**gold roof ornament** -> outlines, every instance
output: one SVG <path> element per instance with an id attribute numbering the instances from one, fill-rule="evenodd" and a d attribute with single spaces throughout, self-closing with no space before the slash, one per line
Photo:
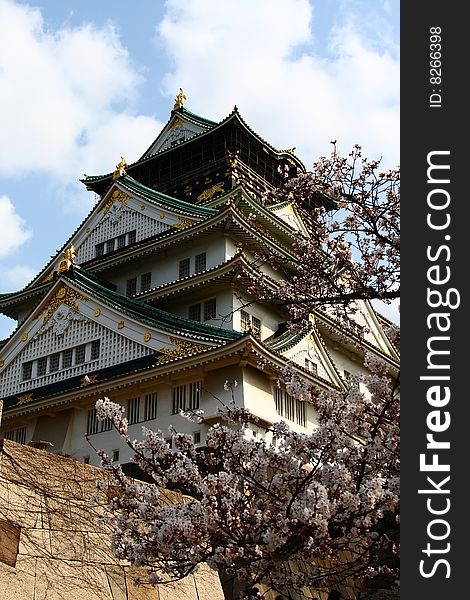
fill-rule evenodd
<path id="1" fill-rule="evenodd" d="M 63 253 L 64 258 L 60 262 L 58 268 L 58 273 L 62 273 L 68 271 L 70 267 L 76 264 L 77 255 L 73 243 Z"/>
<path id="2" fill-rule="evenodd" d="M 180 86 L 179 91 L 179 92 L 176 97 L 174 105 L 173 110 L 177 110 L 183 108 L 185 100 L 187 99 L 182 88 Z"/>
<path id="3" fill-rule="evenodd" d="M 126 174 L 127 163 L 125 159 L 121 156 L 121 161 L 116 165 L 116 169 L 113 174 L 113 181 L 117 179 Z"/>

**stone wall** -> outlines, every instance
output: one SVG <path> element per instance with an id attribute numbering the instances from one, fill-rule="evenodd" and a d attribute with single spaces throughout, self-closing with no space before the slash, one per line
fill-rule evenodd
<path id="1" fill-rule="evenodd" d="M 223 594 L 218 575 L 208 568 L 202 568 L 197 574 L 171 586 L 159 586 L 155 588 L 137 587 L 133 585 L 134 578 L 144 573 L 116 561 L 110 550 L 107 530 L 97 523 L 98 509 L 90 504 L 90 498 L 97 494 L 96 481 L 103 478 L 103 471 L 67 458 L 2 439 L 0 443 L 0 600 L 223 600 Z M 170 503 L 176 495 L 168 491 L 167 498 Z"/>

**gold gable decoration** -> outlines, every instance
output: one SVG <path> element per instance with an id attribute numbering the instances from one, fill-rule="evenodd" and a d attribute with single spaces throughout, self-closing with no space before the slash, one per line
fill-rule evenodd
<path id="1" fill-rule="evenodd" d="M 80 308 L 76 303 L 77 299 L 85 302 L 90 299 L 66 285 L 62 285 L 57 291 L 44 308 L 37 312 L 34 318 L 36 319 L 46 311 L 43 321 L 43 325 L 46 324 L 60 305 L 64 304 L 76 313 L 80 313 Z"/>
<path id="2" fill-rule="evenodd" d="M 132 197 L 128 194 L 119 189 L 115 189 L 111 195 L 107 200 L 101 209 L 105 215 L 107 213 L 113 205 L 113 204 L 117 202 L 126 207 L 128 206 L 128 202 Z"/>
<path id="3" fill-rule="evenodd" d="M 181 229 L 192 226 L 197 222 L 183 217 L 178 217 L 178 223 L 172 225 L 174 228 Z"/>
<path id="4" fill-rule="evenodd" d="M 206 345 L 189 341 L 183 340 L 169 336 L 168 339 L 176 348 L 171 349 L 167 348 L 161 348 L 156 351 L 161 355 L 158 359 L 157 364 L 160 364 L 168 361 L 168 360 L 180 358 L 199 353 L 209 349 L 210 347 Z"/>

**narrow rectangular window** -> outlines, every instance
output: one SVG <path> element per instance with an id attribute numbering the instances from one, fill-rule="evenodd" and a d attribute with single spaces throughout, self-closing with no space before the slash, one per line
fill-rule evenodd
<path id="1" fill-rule="evenodd" d="M 286 412 L 285 416 L 287 420 L 294 421 L 295 419 L 295 401 L 293 397 L 289 394 L 285 392 L 284 391 L 285 398 L 285 402 Z"/>
<path id="2" fill-rule="evenodd" d="M 306 425 L 306 408 L 305 403 L 304 401 L 296 400 L 296 422 L 300 425 L 305 427 Z"/>
<path id="3" fill-rule="evenodd" d="M 106 253 L 109 253 L 114 251 L 115 241 L 116 240 L 112 239 L 106 242 Z"/>
<path id="4" fill-rule="evenodd" d="M 151 272 L 141 274 L 140 289 L 141 292 L 149 290 L 151 287 Z"/>
<path id="5" fill-rule="evenodd" d="M 22 364 L 22 381 L 27 380 L 32 378 L 32 368 L 33 364 L 31 360 Z"/>
<path id="6" fill-rule="evenodd" d="M 20 427 L 15 430 L 15 434 L 14 439 L 17 443 L 24 444 L 26 443 L 26 427 Z"/>
<path id="7" fill-rule="evenodd" d="M 62 369 L 64 369 L 68 368 L 72 366 L 72 363 L 73 349 L 68 349 L 63 351 L 62 356 Z"/>
<path id="8" fill-rule="evenodd" d="M 190 274 L 190 261 L 189 257 L 179 261 L 179 279 L 184 278 L 189 276 Z"/>
<path id="9" fill-rule="evenodd" d="M 103 432 L 110 431 L 112 428 L 112 422 L 108 417 L 100 422 L 100 431 Z"/>
<path id="10" fill-rule="evenodd" d="M 128 279 L 126 283 L 126 297 L 130 297 L 136 294 L 137 288 L 137 279 L 135 276 L 134 278 Z"/>
<path id="11" fill-rule="evenodd" d="M 144 410 L 144 421 L 153 420 L 157 418 L 157 393 L 154 393 L 145 395 Z"/>
<path id="12" fill-rule="evenodd" d="M 197 382 L 192 382 L 188 384 L 188 389 L 186 409 L 193 410 L 199 408 L 200 402 L 200 396 L 202 388 L 202 380 Z"/>
<path id="13" fill-rule="evenodd" d="M 90 435 L 97 433 L 100 431 L 100 424 L 97 417 L 96 409 L 90 409 L 92 410 L 88 410 L 87 423 L 87 434 Z"/>
<path id="14" fill-rule="evenodd" d="M 256 317 L 253 316 L 252 319 L 252 324 L 253 332 L 258 338 L 261 334 L 261 320 Z"/>
<path id="15" fill-rule="evenodd" d="M 345 370 L 344 371 L 344 379 L 349 382 L 351 378 L 351 373 L 349 371 Z"/>
<path id="16" fill-rule="evenodd" d="M 188 315 L 189 319 L 200 322 L 201 320 L 201 303 L 189 306 L 189 308 Z"/>
<path id="17" fill-rule="evenodd" d="M 194 444 L 199 444 L 201 441 L 201 435 L 200 431 L 196 431 L 192 433 L 193 437 L 193 440 Z"/>
<path id="18" fill-rule="evenodd" d="M 104 255 L 104 250 L 105 246 L 104 243 L 100 243 L 95 245 L 95 256 L 96 258 L 101 257 Z"/>
<path id="19" fill-rule="evenodd" d="M 283 416 L 284 416 L 283 398 L 282 391 L 281 389 L 277 388 L 276 387 L 274 391 L 275 401 L 276 411 L 278 415 Z"/>
<path id="20" fill-rule="evenodd" d="M 117 237 L 117 248 L 120 249 L 124 248 L 126 245 L 126 235 L 124 234 Z"/>
<path id="21" fill-rule="evenodd" d="M 204 321 L 210 320 L 216 318 L 216 300 L 215 298 L 205 301 L 204 304 Z"/>
<path id="22" fill-rule="evenodd" d="M 206 254 L 205 252 L 195 256 L 195 273 L 200 273 L 206 270 Z"/>
<path id="23" fill-rule="evenodd" d="M 119 449 L 116 449 L 112 450 L 112 462 L 118 462 L 119 460 Z"/>
<path id="24" fill-rule="evenodd" d="M 128 404 L 128 421 L 129 425 L 131 425 L 140 422 L 140 397 L 137 397 L 129 399 Z"/>
<path id="25" fill-rule="evenodd" d="M 180 386 L 173 387 L 173 399 L 172 414 L 179 414 L 180 410 L 184 410 L 186 405 L 186 388 L 185 384 Z"/>
<path id="26" fill-rule="evenodd" d="M 83 345 L 77 346 L 75 350 L 75 365 L 83 364 L 85 361 L 85 356 L 86 346 L 84 343 Z"/>
<path id="27" fill-rule="evenodd" d="M 128 232 L 127 237 L 127 241 L 128 245 L 134 244 L 136 241 L 136 230 L 131 230 L 133 231 Z"/>
<path id="28" fill-rule="evenodd" d="M 97 340 L 93 340 L 91 343 L 91 354 L 90 358 L 91 360 L 95 360 L 99 358 L 100 354 L 100 341 L 98 338 Z"/>
<path id="29" fill-rule="evenodd" d="M 47 371 L 47 357 L 40 357 L 37 362 L 37 376 L 39 377 L 45 375 Z"/>
<path id="30" fill-rule="evenodd" d="M 305 368 L 315 375 L 317 375 L 318 370 L 317 365 L 316 363 L 308 359 L 305 359 Z"/>
<path id="31" fill-rule="evenodd" d="M 60 353 L 55 353 L 50 356 L 49 361 L 49 372 L 55 372 L 59 370 L 60 358 Z"/>
<path id="32" fill-rule="evenodd" d="M 244 310 L 240 310 L 240 318 L 241 330 L 242 332 L 246 331 L 251 322 L 250 320 L 250 316 L 248 312 Z"/>

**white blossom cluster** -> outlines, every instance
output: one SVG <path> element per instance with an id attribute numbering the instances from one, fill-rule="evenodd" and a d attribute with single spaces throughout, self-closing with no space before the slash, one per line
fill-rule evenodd
<path id="1" fill-rule="evenodd" d="M 286 380 L 294 394 L 313 405 L 318 414 L 319 426 L 309 435 L 294 432 L 284 423 L 276 423 L 270 429 L 276 445 L 245 435 L 245 428 L 256 419 L 247 410 L 230 405 L 221 411 L 221 422 L 209 427 L 205 448 L 196 448 L 190 435 L 174 433 L 174 448 L 165 441 L 163 433 L 144 428 L 142 441 L 130 441 L 122 408 L 108 399 L 98 401 L 96 407 L 100 418 L 109 418 L 134 452 L 133 461 L 154 484 L 134 482 L 125 477 L 119 468 L 110 468 L 120 491 L 109 502 L 106 519 L 113 529 L 112 545 L 117 557 L 149 568 L 149 583 L 179 579 L 195 571 L 201 563 L 237 576 L 251 584 L 263 582 L 278 590 L 308 585 L 320 587 L 352 573 L 372 573 L 371 552 L 386 540 L 381 525 L 385 516 L 398 514 L 399 492 L 399 405 L 397 395 L 384 364 L 372 356 L 365 358 L 370 374 L 354 377 L 347 392 L 331 391 L 317 394 L 301 385 L 287 373 Z M 311 568 L 295 573 L 288 566 L 288 561 L 307 561 Z M 184 493 L 170 504 L 161 488 Z M 232 393 L 236 383 L 227 381 L 224 387 Z M 360 384 L 366 385 L 369 393 L 361 393 Z M 104 465 L 110 467 L 109 459 L 103 456 Z"/>

